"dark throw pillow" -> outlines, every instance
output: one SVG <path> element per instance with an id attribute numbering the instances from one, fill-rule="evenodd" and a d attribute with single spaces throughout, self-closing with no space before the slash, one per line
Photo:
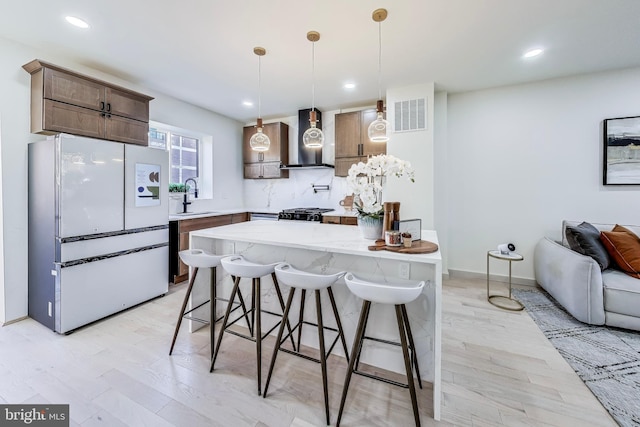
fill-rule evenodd
<path id="1" fill-rule="evenodd" d="M 640 279 L 640 238 L 628 229 L 620 225 L 616 225 L 611 232 L 603 231 L 601 234 L 601 239 L 604 245 L 613 259 L 623 272 L 633 277 Z"/>
<path id="2" fill-rule="evenodd" d="M 610 258 L 608 252 L 600 238 L 600 231 L 588 222 L 583 222 L 576 226 L 567 226 L 565 230 L 567 241 L 571 249 L 583 255 L 589 256 L 597 262 L 602 270 L 608 268 L 610 264 Z"/>

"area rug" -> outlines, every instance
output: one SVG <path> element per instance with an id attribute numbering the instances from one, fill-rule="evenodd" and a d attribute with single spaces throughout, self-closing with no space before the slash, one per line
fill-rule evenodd
<path id="1" fill-rule="evenodd" d="M 548 294 L 542 290 L 529 290 L 513 289 L 513 296 L 523 304 L 526 310 L 545 335 L 621 427 L 640 426 L 640 333 L 616 328 L 587 325 L 576 320 L 569 314 Z"/>

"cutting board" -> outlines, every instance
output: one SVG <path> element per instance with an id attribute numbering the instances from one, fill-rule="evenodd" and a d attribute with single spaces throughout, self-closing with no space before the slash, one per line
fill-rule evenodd
<path id="1" fill-rule="evenodd" d="M 385 241 L 381 239 L 380 240 L 376 240 L 375 245 L 369 246 L 368 245 L 368 249 L 373 251 L 384 250 L 395 252 L 411 254 L 417 254 L 430 253 L 434 252 L 438 250 L 438 245 L 434 243 L 429 241 L 421 240 L 413 241 L 411 247 L 407 248 L 403 246 L 389 246 L 385 245 Z"/>

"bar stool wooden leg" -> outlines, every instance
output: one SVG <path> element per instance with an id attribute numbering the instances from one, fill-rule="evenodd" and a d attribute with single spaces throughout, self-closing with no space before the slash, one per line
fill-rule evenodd
<path id="1" fill-rule="evenodd" d="M 248 314 L 244 300 L 240 289 L 238 289 L 237 295 L 242 309 L 244 313 L 245 321 L 246 319 L 248 330 L 249 328 L 250 335 L 253 335 L 253 331 Z M 235 277 L 231 276 L 233 281 L 235 281 Z"/>
<path id="2" fill-rule="evenodd" d="M 215 340 L 216 306 L 216 267 L 211 267 L 210 290 L 210 358 L 213 358 Z"/>
<path id="3" fill-rule="evenodd" d="M 368 322 L 370 308 L 370 304 L 367 308 L 367 315 L 366 315 L 363 327 L 363 340 L 365 335 L 366 337 L 366 330 Z M 357 371 L 359 367 L 360 358 L 362 347 L 361 345 L 360 350 L 360 351 L 359 351 L 356 358 L 355 368 L 353 368 Z"/>
<path id="4" fill-rule="evenodd" d="M 297 340 L 298 348 L 300 348 L 301 339 L 303 324 L 304 315 L 304 311 L 306 295 L 306 289 L 302 289 L 301 292 L 300 309 L 299 313 L 298 326 L 298 335 Z"/>
<path id="5" fill-rule="evenodd" d="M 279 300 L 281 311 L 284 312 L 285 305 L 284 301 L 279 285 L 276 275 L 273 272 L 271 275 L 274 285 L 275 290 Z M 294 351 L 296 351 L 296 346 L 293 339 L 293 333 L 290 324 L 289 319 L 283 316 L 282 322 L 283 321 L 285 322 L 289 332 L 292 345 Z M 299 342 L 298 345 L 299 347 Z"/>
<path id="6" fill-rule="evenodd" d="M 413 365 L 415 369 L 418 380 L 419 387 L 422 389 L 422 384 L 420 372 L 417 357 L 415 344 L 413 338 L 412 332 L 410 326 L 409 319 L 407 314 L 406 305 L 402 304 L 401 306 L 402 310 L 403 320 L 409 344 L 411 351 L 411 357 Z"/>
<path id="7" fill-rule="evenodd" d="M 227 306 L 222 325 L 220 333 L 215 348 L 214 354 L 211 360 L 210 368 L 210 372 L 214 371 L 214 367 L 220 346 L 228 321 L 232 306 L 231 302 L 233 301 L 238 290 L 240 281 L 240 277 L 236 277 L 233 289 L 232 290 L 230 298 L 230 302 Z"/>
<path id="8" fill-rule="evenodd" d="M 281 342 L 285 326 L 285 322 L 281 322 L 279 327 L 274 350 L 272 356 L 269 369 L 264 391 L 263 392 L 263 397 L 267 397 L 267 392 L 269 385 L 271 376 L 275 365 L 276 359 Z M 292 303 L 296 288 L 291 288 L 285 308 L 283 316 L 288 316 Z"/>
<path id="9" fill-rule="evenodd" d="M 401 346 L 403 351 L 404 361 L 408 384 L 411 397 L 412 405 L 414 414 L 415 426 L 420 427 L 420 418 L 418 410 L 417 398 L 413 375 L 413 369 L 410 361 L 404 322 L 401 305 L 395 305 L 397 323 L 401 342 Z"/>
<path id="10" fill-rule="evenodd" d="M 326 356 L 324 337 L 324 330 L 323 323 L 320 291 L 316 289 L 315 291 L 316 307 L 318 331 L 320 354 L 320 360 L 322 373 L 324 397 L 325 409 L 327 425 L 330 424 L 328 389 L 327 375 Z"/>
<path id="11" fill-rule="evenodd" d="M 347 362 L 349 362 L 349 353 L 347 347 L 346 341 L 343 330 L 339 315 L 335 301 L 331 287 L 328 287 L 327 289 L 330 301 L 336 322 L 338 331 L 342 344 Z"/>
<path id="12" fill-rule="evenodd" d="M 184 298 L 180 313 L 179 314 L 170 349 L 169 355 L 171 355 L 174 347 L 183 318 L 189 298 L 190 297 L 195 280 L 198 271 L 198 267 L 194 267 L 193 274 L 189 283 L 187 291 Z"/>
<path id="13" fill-rule="evenodd" d="M 361 313 L 358 324 L 351 353 L 352 357 L 349 364 L 344 383 L 339 412 L 336 424 L 336 427 L 339 427 L 340 422 L 343 411 L 351 378 L 353 373 L 357 356 L 360 352 L 364 335 L 364 328 L 369 312 L 370 302 L 365 300 L 362 306 Z"/>
<path id="14" fill-rule="evenodd" d="M 256 318 L 255 328 L 256 334 L 257 365 L 257 373 L 258 391 L 258 395 L 261 395 L 261 345 L 262 341 L 261 318 L 261 313 L 260 306 L 261 308 L 260 297 L 261 297 L 260 292 L 260 278 L 256 278 L 258 279 L 254 279 L 255 297 L 255 304 L 258 309 L 255 314 Z"/>

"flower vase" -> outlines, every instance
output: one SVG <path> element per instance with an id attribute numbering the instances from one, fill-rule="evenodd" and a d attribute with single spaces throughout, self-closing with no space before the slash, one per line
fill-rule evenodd
<path id="1" fill-rule="evenodd" d="M 359 215 L 357 219 L 358 226 L 364 239 L 375 240 L 381 239 L 383 226 L 383 218 L 379 216 L 377 217 Z"/>

